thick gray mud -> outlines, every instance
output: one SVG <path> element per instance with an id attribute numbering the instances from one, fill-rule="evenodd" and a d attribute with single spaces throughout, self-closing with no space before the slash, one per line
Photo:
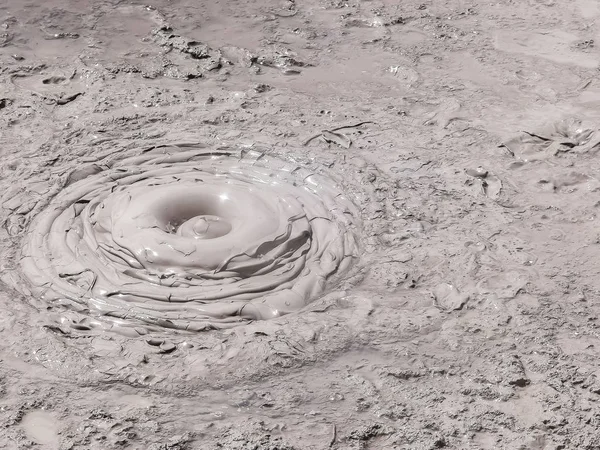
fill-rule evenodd
<path id="1" fill-rule="evenodd" d="M 600 202 L 598 49 L 600 9 L 594 1 L 330 1 L 120 1 L 0 1 L 0 363 L 0 449 L 229 449 L 233 450 L 486 449 L 600 449 L 600 374 L 598 370 L 599 264 L 598 206 Z"/>
<path id="2" fill-rule="evenodd" d="M 331 279 L 344 275 L 359 256 L 358 242 L 361 226 L 357 208 L 331 180 L 298 164 L 254 151 L 210 151 L 194 145 L 174 144 L 150 148 L 106 165 L 105 171 L 97 164 L 84 166 L 72 172 L 26 229 L 19 269 L 31 286 L 25 293 L 44 299 L 55 312 L 63 307 L 88 314 L 90 318 L 61 318 L 60 323 L 82 330 L 97 328 L 117 331 L 134 337 L 161 328 L 194 331 L 231 327 L 246 321 L 270 319 L 299 310 L 324 292 Z"/>

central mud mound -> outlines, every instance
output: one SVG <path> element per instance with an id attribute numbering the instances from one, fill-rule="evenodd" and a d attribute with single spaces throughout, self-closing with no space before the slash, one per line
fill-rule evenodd
<path id="1" fill-rule="evenodd" d="M 136 332 L 166 328 L 195 331 L 233 326 L 243 321 L 273 318 L 302 308 L 349 268 L 357 253 L 358 211 L 330 178 L 312 172 L 293 163 L 253 151 L 212 151 L 193 145 L 173 145 L 153 148 L 138 155 L 115 162 L 104 168 L 93 165 L 73 172 L 64 186 L 30 225 L 23 249 L 22 270 L 35 295 L 56 306 L 85 315 L 70 325 L 83 329 L 100 328 Z"/>

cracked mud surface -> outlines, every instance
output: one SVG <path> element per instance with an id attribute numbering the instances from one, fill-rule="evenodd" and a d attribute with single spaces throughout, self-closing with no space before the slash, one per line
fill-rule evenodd
<path id="1" fill-rule="evenodd" d="M 10 0 L 0 5 L 0 251 L 0 448 L 11 449 L 352 449 L 600 449 L 599 295 L 600 236 L 596 227 L 600 202 L 598 49 L 600 7 L 591 0 L 514 2 L 422 1 L 195 2 L 187 0 L 145 2 L 52 0 L 47 2 Z M 196 332 L 156 329 L 137 337 L 99 331 L 85 308 L 65 314 L 65 304 L 42 296 L 23 284 L 22 251 L 46 205 L 74 182 L 84 180 L 140 151 L 177 142 L 198 142 L 211 151 L 227 148 L 264 152 L 296 161 L 306 171 L 322 170 L 341 181 L 357 208 L 361 260 L 347 276 L 300 310 L 275 319 L 225 329 Z"/>

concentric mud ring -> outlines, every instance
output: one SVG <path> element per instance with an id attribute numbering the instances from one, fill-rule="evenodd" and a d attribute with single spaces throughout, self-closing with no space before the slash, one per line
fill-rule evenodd
<path id="1" fill-rule="evenodd" d="M 229 151 L 212 151 L 196 146 L 173 145 L 153 148 L 138 155 L 112 163 L 106 169 L 86 168 L 74 172 L 67 183 L 31 223 L 23 249 L 22 272 L 34 288 L 32 293 L 51 303 L 85 313 L 94 326 L 105 328 L 119 327 L 149 329 L 169 328 L 192 331 L 233 326 L 245 321 L 272 318 L 298 310 L 322 293 L 349 268 L 358 255 L 359 216 L 356 207 L 331 178 L 311 171 L 291 162 L 257 152 Z"/>

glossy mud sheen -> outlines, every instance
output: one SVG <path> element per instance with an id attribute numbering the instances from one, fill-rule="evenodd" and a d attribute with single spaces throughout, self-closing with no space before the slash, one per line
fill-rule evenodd
<path id="1" fill-rule="evenodd" d="M 123 328 L 134 328 L 133 335 L 162 327 L 190 331 L 233 326 L 243 321 L 269 319 L 299 310 L 324 291 L 332 279 L 344 274 L 358 255 L 360 224 L 357 209 L 331 179 L 312 172 L 295 163 L 253 151 L 212 151 L 192 145 L 169 145 L 149 149 L 138 155 L 120 160 L 103 169 L 96 165 L 81 168 L 69 175 L 65 184 L 27 229 L 21 260 L 23 273 L 33 286 L 32 294 L 41 297 L 52 305 L 88 314 L 90 319 L 73 321 L 70 326 L 82 330 L 96 327 L 126 332 Z"/>

